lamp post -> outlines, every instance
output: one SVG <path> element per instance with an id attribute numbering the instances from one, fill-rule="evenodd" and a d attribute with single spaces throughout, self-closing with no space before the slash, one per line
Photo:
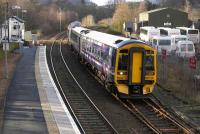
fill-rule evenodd
<path id="1" fill-rule="evenodd" d="M 22 8 L 21 7 L 17 5 L 16 5 L 12 7 L 12 9 L 16 9 L 17 11 L 17 16 L 19 19 L 18 15 L 18 10 Z M 20 28 L 19 24 L 19 20 L 17 21 L 18 25 L 18 28 L 17 26 L 18 32 L 18 41 L 20 37 L 19 32 L 19 28 Z"/>
<path id="2" fill-rule="evenodd" d="M 24 16 L 23 15 L 23 14 L 28 12 L 26 11 L 28 10 L 24 10 L 23 8 L 22 13 L 22 21 Z"/>
<path id="3" fill-rule="evenodd" d="M 13 6 L 12 5 L 12 9 L 16 9 L 17 11 L 17 18 L 18 16 L 18 10 L 22 8 L 21 7 L 17 5 Z"/>
<path id="4" fill-rule="evenodd" d="M 62 10 L 63 9 L 59 8 L 59 13 L 60 25 L 60 33 L 62 29 Z"/>

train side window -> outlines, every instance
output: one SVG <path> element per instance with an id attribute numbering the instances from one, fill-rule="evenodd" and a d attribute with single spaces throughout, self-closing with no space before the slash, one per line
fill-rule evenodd
<path id="1" fill-rule="evenodd" d="M 113 49 L 112 54 L 112 56 L 111 61 L 112 59 L 111 64 L 111 65 L 113 68 L 114 69 L 116 58 L 116 49 Z"/>
<path id="2" fill-rule="evenodd" d="M 102 55 L 104 62 L 104 63 L 108 63 L 109 53 L 109 46 L 105 45 L 103 45 L 103 57 Z"/>

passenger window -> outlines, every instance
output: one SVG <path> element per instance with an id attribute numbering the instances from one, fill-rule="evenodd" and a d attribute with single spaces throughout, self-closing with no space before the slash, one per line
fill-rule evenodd
<path id="1" fill-rule="evenodd" d="M 105 45 L 103 47 L 103 59 L 105 63 L 108 63 L 109 53 L 109 47 Z"/>

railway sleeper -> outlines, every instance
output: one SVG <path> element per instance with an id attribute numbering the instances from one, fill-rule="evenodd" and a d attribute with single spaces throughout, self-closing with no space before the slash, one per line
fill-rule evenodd
<path id="1" fill-rule="evenodd" d="M 87 125 L 83 128 L 85 128 L 93 130 L 105 130 L 103 131 L 108 130 L 109 130 L 108 126 L 102 125 L 104 126 L 98 126 L 90 125 L 91 124 Z M 98 125 L 98 124 L 97 123 L 97 125 Z"/>
<path id="2" fill-rule="evenodd" d="M 109 131 L 108 133 L 108 130 L 99 130 L 99 132 L 95 130 L 92 129 L 85 132 L 88 134 L 100 134 L 98 133 L 107 134 L 112 134 L 114 133 Z"/>
<path id="3" fill-rule="evenodd" d="M 95 129 L 95 127 L 98 128 L 105 128 L 106 126 L 106 125 L 99 122 L 83 121 L 81 121 L 81 124 L 85 126 L 93 126 Z"/>
<path id="4" fill-rule="evenodd" d="M 93 118 L 97 118 L 99 121 L 100 117 L 98 116 L 93 114 L 89 115 L 86 113 L 80 113 L 82 114 L 78 113 L 76 113 L 80 116 L 81 116 L 85 118 L 90 118 L 88 119 Z"/>
<path id="5" fill-rule="evenodd" d="M 88 118 L 82 117 L 84 116 L 79 116 L 79 120 L 86 120 L 86 119 L 94 121 L 92 120 L 99 120 L 99 118 L 94 117 Z"/>
<path id="6" fill-rule="evenodd" d="M 88 116 L 98 116 L 95 114 L 88 114 L 88 112 L 75 112 L 76 114 Z"/>
<path id="7" fill-rule="evenodd" d="M 89 122 L 91 121 L 88 122 L 84 121 L 86 122 L 81 121 L 81 124 L 84 126 L 93 126 L 93 128 L 105 128 L 105 124 L 101 124 L 98 122 Z"/>
<path id="8" fill-rule="evenodd" d="M 169 128 L 161 128 L 160 130 L 165 133 L 178 133 L 183 132 L 179 129 Z"/>

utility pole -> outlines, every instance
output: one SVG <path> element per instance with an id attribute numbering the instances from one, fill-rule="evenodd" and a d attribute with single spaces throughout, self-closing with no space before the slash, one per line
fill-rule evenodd
<path id="1" fill-rule="evenodd" d="M 6 0 L 5 13 L 5 28 L 4 26 L 5 32 L 4 38 L 5 40 L 4 46 L 5 58 L 5 69 L 4 67 L 5 71 L 4 70 L 5 73 L 4 75 L 5 79 L 8 79 L 8 68 L 7 53 L 7 49 L 9 46 L 9 16 L 7 21 L 8 9 L 8 4 L 7 0 Z M 7 29 L 7 33 L 6 35 L 6 31 Z"/>

